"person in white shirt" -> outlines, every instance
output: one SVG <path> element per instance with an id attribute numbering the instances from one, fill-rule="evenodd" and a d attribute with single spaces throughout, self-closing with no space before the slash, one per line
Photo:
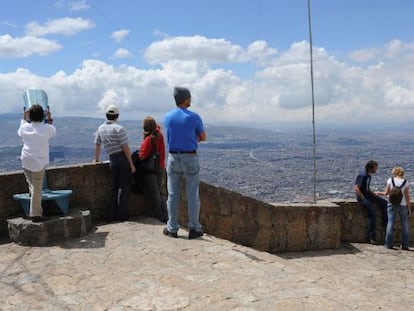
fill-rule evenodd
<path id="1" fill-rule="evenodd" d="M 44 122 L 45 118 L 45 113 L 41 105 L 36 104 L 24 111 L 23 118 L 21 121 L 20 126 L 17 132 L 23 141 L 23 145 L 20 157 L 31 197 L 30 204 L 30 210 L 29 219 L 35 222 L 45 220 L 41 203 L 42 199 L 42 189 L 45 170 L 49 163 L 49 140 L 56 135 L 56 129 L 53 125 L 53 121 L 49 108 L 47 114 L 47 123 Z"/>
<path id="2" fill-rule="evenodd" d="M 400 188 L 402 193 L 402 197 L 400 202 L 395 202 L 390 198 L 387 208 L 388 216 L 388 221 L 386 230 L 385 243 L 385 247 L 392 249 L 394 246 L 394 240 L 393 242 L 394 234 L 394 223 L 396 215 L 399 214 L 400 218 L 402 233 L 402 239 L 401 248 L 404 250 L 409 250 L 408 243 L 409 245 L 409 230 L 408 219 L 411 214 L 411 206 L 409 186 L 409 182 L 406 180 L 404 178 L 405 173 L 402 167 L 397 166 L 392 169 L 392 177 L 388 179 L 385 188 L 384 192 L 378 192 L 378 195 L 390 195 L 392 189 L 396 187 Z"/>

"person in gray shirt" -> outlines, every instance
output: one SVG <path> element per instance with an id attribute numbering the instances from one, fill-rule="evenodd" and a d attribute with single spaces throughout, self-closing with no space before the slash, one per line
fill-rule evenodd
<path id="1" fill-rule="evenodd" d="M 115 105 L 109 105 L 106 110 L 106 122 L 100 125 L 95 137 L 95 162 L 100 162 L 101 146 L 103 145 L 105 151 L 109 156 L 110 166 L 113 176 L 113 187 L 112 200 L 108 212 L 107 219 L 110 223 L 115 220 L 122 221 L 128 220 L 128 204 L 130 193 L 130 176 L 136 170 L 132 160 L 127 135 L 125 128 L 117 123 L 119 115 L 119 108 Z"/>

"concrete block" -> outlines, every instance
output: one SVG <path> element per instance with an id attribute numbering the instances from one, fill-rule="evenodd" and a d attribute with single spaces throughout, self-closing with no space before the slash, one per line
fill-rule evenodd
<path id="1" fill-rule="evenodd" d="M 89 210 L 70 209 L 68 214 L 65 216 L 54 216 L 44 221 L 36 222 L 20 217 L 12 218 L 7 220 L 10 240 L 18 244 L 32 246 L 43 246 L 52 244 L 66 239 L 79 237 L 91 231 L 92 229 L 92 217 Z"/>

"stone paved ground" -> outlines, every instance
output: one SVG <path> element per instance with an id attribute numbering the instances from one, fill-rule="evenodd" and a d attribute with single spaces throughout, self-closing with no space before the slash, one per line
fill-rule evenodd
<path id="1" fill-rule="evenodd" d="M 49 247 L 25 247 L 10 243 L 0 244 L 0 310 L 191 310 L 380 310 L 414 310 L 414 252 L 388 249 L 367 244 L 349 244 L 337 250 L 331 250 L 273 255 L 258 251 L 207 235 L 197 240 L 188 240 L 186 230 L 180 230 L 178 240 L 161 235 L 163 225 L 154 219 L 139 219 L 135 221 L 97 226 L 96 230 L 84 237 Z"/>

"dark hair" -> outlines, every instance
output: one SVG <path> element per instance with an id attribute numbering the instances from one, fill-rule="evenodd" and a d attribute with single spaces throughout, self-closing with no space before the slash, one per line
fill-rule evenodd
<path id="1" fill-rule="evenodd" d="M 367 172 L 371 172 L 374 168 L 375 167 L 379 166 L 377 165 L 379 164 L 375 161 L 373 160 L 369 160 L 371 161 L 368 161 L 365 167 L 366 171 Z"/>
<path id="2" fill-rule="evenodd" d="M 181 87 L 175 87 L 174 90 L 174 96 L 176 103 L 177 106 L 181 104 L 186 100 L 190 98 L 191 98 L 191 94 L 189 90 L 187 88 Z"/>
<path id="3" fill-rule="evenodd" d="M 32 105 L 29 109 L 29 117 L 31 122 L 40 122 L 44 121 L 45 116 L 44 111 L 41 105 L 35 104 L 36 105 Z"/>
<path id="4" fill-rule="evenodd" d="M 117 119 L 119 116 L 119 114 L 106 114 L 107 121 L 108 120 L 113 121 Z"/>
<path id="5" fill-rule="evenodd" d="M 144 138 L 150 135 L 154 136 L 158 136 L 157 129 L 157 124 L 154 118 L 150 116 L 147 116 L 143 121 Z"/>

